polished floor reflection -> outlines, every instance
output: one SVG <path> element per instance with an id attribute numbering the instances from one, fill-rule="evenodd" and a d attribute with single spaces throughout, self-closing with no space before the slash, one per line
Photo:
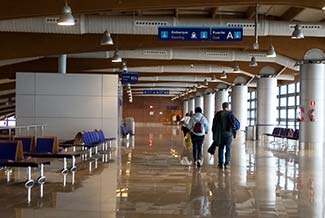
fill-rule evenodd
<path id="1" fill-rule="evenodd" d="M 298 149 L 299 145 L 292 141 L 277 141 L 245 142 L 244 136 L 239 137 L 233 142 L 232 151 L 232 163 L 229 169 L 220 169 L 216 167 L 216 160 L 205 152 L 204 166 L 199 169 L 180 161 L 186 153 L 183 149 L 183 143 L 180 129 L 175 127 L 156 128 L 138 128 L 134 144 L 125 143 L 121 153 L 121 168 L 118 176 L 117 213 L 117 218 L 186 217 L 230 217 L 251 218 L 260 217 L 271 218 L 276 217 L 285 218 L 298 217 L 302 218 L 325 217 L 324 204 L 324 188 L 323 145 L 313 145 L 316 149 Z M 210 135 L 205 142 L 205 151 L 209 144 Z"/>
<path id="2" fill-rule="evenodd" d="M 67 185 L 63 186 L 63 178 L 59 171 L 63 161 L 57 161 L 46 167 L 45 172 L 48 180 L 44 187 L 44 197 L 40 198 L 40 189 L 38 185 L 31 190 L 31 204 L 27 203 L 27 190 L 24 186 L 25 169 L 13 169 L 12 174 L 12 181 L 7 185 L 5 172 L 0 170 L 0 218 L 39 218 L 43 217 L 56 218 L 68 217 L 89 218 L 150 218 L 154 217 L 169 218 L 213 217 L 228 218 L 232 217 L 245 218 L 325 218 L 324 201 L 324 182 L 323 145 L 311 145 L 302 149 L 293 141 L 277 141 L 245 142 L 244 136 L 237 137 L 232 146 L 232 161 L 229 169 L 219 169 L 214 158 L 204 151 L 204 165 L 199 169 L 180 161 L 184 156 L 191 155 L 184 149 L 181 128 L 174 126 L 155 127 L 140 127 L 136 129 L 136 136 L 122 141 L 120 147 L 112 155 L 112 160 L 107 163 L 97 162 L 79 161 L 75 185 L 70 185 L 71 175 L 67 179 Z M 207 136 L 205 142 L 205 151 L 211 142 Z M 37 172 L 32 177 L 37 178 Z"/>

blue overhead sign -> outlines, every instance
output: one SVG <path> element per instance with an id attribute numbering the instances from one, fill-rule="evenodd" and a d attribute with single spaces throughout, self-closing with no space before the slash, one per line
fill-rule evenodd
<path id="1" fill-rule="evenodd" d="M 158 29 L 159 39 L 166 41 L 175 41 L 173 40 L 180 41 L 241 41 L 243 38 L 243 29 L 239 27 L 159 27 Z"/>
<path id="2" fill-rule="evenodd" d="M 160 40 L 171 40 L 190 41 L 196 41 L 209 40 L 210 32 L 210 28 L 202 27 L 159 27 L 158 31 Z"/>
<path id="3" fill-rule="evenodd" d="M 216 27 L 218 28 L 211 28 L 211 40 L 214 41 L 241 41 L 243 37 L 243 29 L 241 28 L 220 28 Z"/>
<path id="4" fill-rule="evenodd" d="M 138 82 L 138 73 L 136 72 L 124 72 L 126 73 L 122 73 L 121 78 L 122 85 L 123 84 L 134 84 Z"/>
<path id="5" fill-rule="evenodd" d="M 167 95 L 169 94 L 169 90 L 143 90 L 143 94 L 146 94 L 151 95 L 149 94 L 156 95 Z"/>

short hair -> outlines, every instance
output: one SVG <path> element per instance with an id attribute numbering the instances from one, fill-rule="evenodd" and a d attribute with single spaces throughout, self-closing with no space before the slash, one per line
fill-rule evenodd
<path id="1" fill-rule="evenodd" d="M 195 113 L 202 113 L 202 109 L 200 107 L 196 107 L 195 109 Z"/>
<path id="2" fill-rule="evenodd" d="M 228 102 L 224 102 L 222 105 L 223 110 L 224 109 L 228 109 L 229 107 L 229 103 Z"/>

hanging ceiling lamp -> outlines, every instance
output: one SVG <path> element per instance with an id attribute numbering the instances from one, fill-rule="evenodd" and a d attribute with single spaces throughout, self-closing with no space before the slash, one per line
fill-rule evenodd
<path id="1" fill-rule="evenodd" d="M 240 73 L 240 69 L 237 63 L 236 65 L 233 69 L 233 72 L 236 73 Z"/>
<path id="2" fill-rule="evenodd" d="M 304 35 L 301 29 L 301 26 L 298 24 L 296 24 L 294 28 L 294 32 L 293 30 L 291 38 L 294 39 L 303 39 L 304 37 Z"/>
<path id="3" fill-rule="evenodd" d="M 266 57 L 276 57 L 276 53 L 274 48 L 272 44 L 271 43 L 269 50 L 267 52 Z"/>
<path id="4" fill-rule="evenodd" d="M 103 34 L 103 36 L 100 43 L 102 45 L 113 45 L 114 43 L 112 37 L 111 39 L 111 34 L 106 30 Z"/>
<path id="5" fill-rule="evenodd" d="M 222 74 L 220 78 L 222 79 L 226 79 L 227 77 L 226 71 L 224 70 L 223 69 Z"/>
<path id="6" fill-rule="evenodd" d="M 128 70 L 126 63 L 127 62 L 123 62 L 122 65 L 122 70 L 123 72 L 127 72 Z"/>
<path id="7" fill-rule="evenodd" d="M 117 50 L 114 52 L 113 58 L 112 56 L 112 61 L 113 63 L 117 63 L 122 62 L 122 59 L 119 55 L 119 54 Z"/>
<path id="8" fill-rule="evenodd" d="M 69 6 L 67 2 L 66 3 L 62 11 L 62 13 L 58 20 L 57 24 L 63 26 L 71 26 L 75 25 L 75 20 L 73 16 L 72 15 L 72 11 L 70 6 Z"/>
<path id="9" fill-rule="evenodd" d="M 256 63 L 256 59 L 253 55 L 251 58 L 251 60 L 249 64 L 250 67 L 254 67 L 258 66 L 257 61 Z"/>

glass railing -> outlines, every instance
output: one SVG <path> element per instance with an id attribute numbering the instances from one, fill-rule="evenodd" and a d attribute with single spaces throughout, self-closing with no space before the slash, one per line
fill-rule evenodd
<path id="1" fill-rule="evenodd" d="M 45 134 L 45 130 L 46 124 L 37 124 L 39 125 L 34 125 L 18 126 L 14 126 L 0 127 L 0 134 L 3 135 L 10 135 L 8 136 L 17 135 L 28 135 L 41 136 Z"/>

